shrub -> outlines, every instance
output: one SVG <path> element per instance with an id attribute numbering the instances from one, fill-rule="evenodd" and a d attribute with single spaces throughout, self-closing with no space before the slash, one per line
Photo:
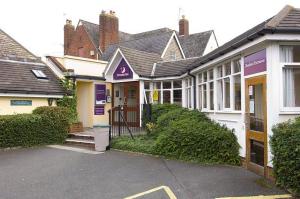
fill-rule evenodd
<path id="1" fill-rule="evenodd" d="M 294 121 L 290 121 L 279 124 L 273 127 L 272 132 L 273 130 L 273 135 L 270 140 L 271 149 L 273 154 L 273 165 L 274 175 L 276 179 L 276 183 L 280 186 L 289 190 L 293 193 L 299 196 L 300 194 L 300 118 L 298 118 Z"/>
<path id="2" fill-rule="evenodd" d="M 150 122 L 155 124 L 157 121 L 158 117 L 165 113 L 169 112 L 169 111 L 177 109 L 181 109 L 181 106 L 173 104 L 157 104 L 150 106 L 152 107 L 151 114 L 152 112 L 151 118 L 146 117 L 145 108 L 143 111 L 143 126 Z"/>
<path id="3" fill-rule="evenodd" d="M 204 163 L 222 163 L 235 165 L 240 164 L 239 149 L 239 145 L 236 137 L 233 132 L 225 127 L 213 122 L 202 121 L 188 118 L 181 118 L 183 119 L 175 120 L 170 122 L 168 128 L 164 128 L 157 138 L 154 153 L 164 156 L 178 159 L 187 160 Z"/>
<path id="4" fill-rule="evenodd" d="M 52 144 L 59 143 L 63 143 L 67 135 L 68 125 L 67 112 L 64 108 L 54 107 L 41 107 L 34 110 L 34 114 L 24 114 L 10 115 L 0 116 L 0 148 L 13 147 L 21 146 L 22 147 L 27 147 L 37 145 Z"/>

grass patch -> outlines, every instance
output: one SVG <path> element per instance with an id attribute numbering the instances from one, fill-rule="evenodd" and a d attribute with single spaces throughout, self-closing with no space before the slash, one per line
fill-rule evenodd
<path id="1" fill-rule="evenodd" d="M 138 135 L 133 138 L 135 138 L 134 140 L 129 136 L 124 136 L 118 137 L 113 139 L 111 144 L 112 148 L 121 150 L 125 150 L 129 151 L 138 152 L 144 153 L 153 154 L 155 143 L 155 139 L 153 136 L 145 135 Z"/>

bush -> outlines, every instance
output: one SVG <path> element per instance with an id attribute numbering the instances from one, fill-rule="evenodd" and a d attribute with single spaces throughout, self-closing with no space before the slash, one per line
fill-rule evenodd
<path id="1" fill-rule="evenodd" d="M 67 112 L 64 108 L 54 107 L 41 107 L 34 110 L 34 114 L 24 114 L 10 115 L 0 116 L 0 148 L 13 147 L 28 147 L 36 145 L 52 144 L 56 144 L 63 143 L 67 135 L 68 125 Z"/>
<path id="2" fill-rule="evenodd" d="M 143 111 L 143 115 L 142 119 L 143 121 L 143 125 L 144 127 L 147 123 L 151 123 L 150 122 L 155 124 L 157 121 L 158 117 L 165 113 L 166 113 L 172 110 L 181 109 L 181 106 L 173 104 L 156 104 L 151 106 L 152 108 L 151 112 L 152 112 L 151 118 L 146 117 L 145 108 Z"/>
<path id="3" fill-rule="evenodd" d="M 187 118 L 183 118 L 178 120 L 176 119 L 170 122 L 168 128 L 165 128 L 159 135 L 156 141 L 155 149 L 154 153 L 164 156 L 179 159 L 205 163 L 222 163 L 236 165 L 240 164 L 239 149 L 239 145 L 236 137 L 233 132 L 225 127 L 213 122 L 208 122 L 205 120 L 199 120 Z"/>
<path id="4" fill-rule="evenodd" d="M 300 118 L 298 118 L 294 121 L 290 121 L 279 124 L 273 127 L 272 132 L 273 130 L 273 135 L 270 140 L 271 149 L 273 154 L 273 165 L 274 175 L 276 179 L 276 183 L 280 186 L 289 190 L 296 195 L 300 196 Z"/>

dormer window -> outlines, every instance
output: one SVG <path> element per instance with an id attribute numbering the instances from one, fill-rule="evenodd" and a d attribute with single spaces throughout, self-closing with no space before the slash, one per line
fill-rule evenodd
<path id="1" fill-rule="evenodd" d="M 32 70 L 32 73 L 39 79 L 48 79 L 48 78 L 44 73 L 43 71 L 39 70 Z"/>

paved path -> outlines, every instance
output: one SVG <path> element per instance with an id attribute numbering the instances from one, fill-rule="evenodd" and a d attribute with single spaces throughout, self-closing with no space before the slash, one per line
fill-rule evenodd
<path id="1" fill-rule="evenodd" d="M 189 164 L 176 161 L 170 161 L 153 157 L 114 151 L 107 152 L 103 154 L 90 154 L 45 147 L 40 148 L 20 149 L 0 152 L 0 199 L 7 199 L 113 199 L 134 198 L 132 196 L 161 186 L 169 188 L 175 195 L 179 199 L 206 199 L 223 197 L 284 194 L 282 191 L 273 187 L 269 188 L 260 186 L 256 182 L 260 177 L 242 168 L 227 166 L 202 166 L 195 164 Z M 169 199 L 168 193 L 161 189 L 160 190 L 144 196 L 137 197 L 137 199 Z"/>

